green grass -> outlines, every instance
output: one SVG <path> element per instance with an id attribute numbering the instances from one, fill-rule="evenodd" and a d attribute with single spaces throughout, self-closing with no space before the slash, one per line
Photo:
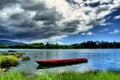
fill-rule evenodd
<path id="1" fill-rule="evenodd" d="M 2 68 L 11 67 L 9 66 L 14 66 L 18 65 L 17 59 L 18 58 L 12 55 L 0 55 L 0 67 Z"/>
<path id="2" fill-rule="evenodd" d="M 52 73 L 44 73 L 40 75 L 27 76 L 27 75 L 17 72 L 13 72 L 5 73 L 0 74 L 0 80 L 120 80 L 120 73 L 119 72 L 109 71 L 105 72 L 101 71 L 95 72 L 97 71 L 91 71 L 82 73 L 78 72 L 69 72 L 55 73 L 50 74 Z"/>
<path id="3" fill-rule="evenodd" d="M 19 64 L 17 61 L 18 59 L 22 59 L 22 56 L 26 53 L 22 52 L 17 52 L 13 53 L 9 52 L 0 52 L 0 68 L 7 68 L 13 66 L 15 66 Z M 27 58 L 26 57 L 26 59 L 27 59 Z"/>
<path id="4" fill-rule="evenodd" d="M 7 73 L 1 73 L 0 76 L 0 80 L 27 80 L 27 77 L 24 75 L 18 72 L 11 72 Z"/>
<path id="5" fill-rule="evenodd" d="M 5 55 L 7 56 L 1 55 L 0 56 L 0 63 L 4 60 L 6 59 L 17 60 L 17 57 L 10 55 Z"/>
<path id="6" fill-rule="evenodd" d="M 51 74 L 44 74 L 39 76 L 35 76 L 33 80 L 120 80 L 120 74 L 115 72 L 89 72 L 85 73 L 73 72 L 67 72 L 63 73 Z"/>
<path id="7" fill-rule="evenodd" d="M 0 55 L 10 55 L 15 56 L 20 58 L 21 57 L 26 53 L 22 52 L 0 52 Z"/>

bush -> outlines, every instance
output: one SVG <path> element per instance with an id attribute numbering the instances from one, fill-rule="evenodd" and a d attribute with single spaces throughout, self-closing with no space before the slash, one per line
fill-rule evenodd
<path id="1" fill-rule="evenodd" d="M 12 66 L 16 66 L 20 63 L 17 62 L 17 58 L 13 56 L 3 56 L 0 62 L 0 67 L 2 68 L 6 68 Z"/>
<path id="2" fill-rule="evenodd" d="M 21 60 L 25 61 L 30 59 L 30 57 L 26 56 L 21 58 L 23 59 Z"/>

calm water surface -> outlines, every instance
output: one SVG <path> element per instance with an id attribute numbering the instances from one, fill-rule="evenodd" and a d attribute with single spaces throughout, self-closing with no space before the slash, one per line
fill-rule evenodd
<path id="1" fill-rule="evenodd" d="M 52 71 L 50 72 L 59 71 L 72 71 L 70 70 L 79 71 L 85 71 L 98 69 L 100 70 L 104 70 L 115 69 L 120 70 L 120 49 L 53 49 L 55 50 L 51 49 L 12 49 L 14 50 L 22 52 L 23 52 L 27 53 L 23 56 L 29 56 L 30 58 L 30 60 L 28 61 L 19 61 L 20 63 L 21 64 L 16 67 L 11 68 L 11 70 L 16 70 L 23 71 L 27 73 L 40 73 L 46 71 Z M 58 67 L 50 68 L 41 69 L 37 69 L 38 65 L 35 61 L 36 60 L 52 59 L 56 59 L 73 58 L 82 58 L 80 57 L 84 57 L 88 58 L 88 62 L 87 63 L 72 65 Z M 0 51 L 8 51 L 8 49 L 0 49 Z"/>

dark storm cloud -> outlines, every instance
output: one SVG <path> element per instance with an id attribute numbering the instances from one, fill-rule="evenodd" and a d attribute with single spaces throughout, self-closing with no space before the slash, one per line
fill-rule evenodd
<path id="1" fill-rule="evenodd" d="M 93 20 L 91 21 L 87 24 L 85 25 L 90 26 L 96 26 L 101 24 L 102 23 L 95 21 L 97 20 Z"/>
<path id="2" fill-rule="evenodd" d="M 80 23 L 80 21 L 79 20 L 75 20 L 70 22 L 65 23 L 66 28 L 65 28 L 61 31 L 68 33 L 75 32 L 77 30 L 78 26 Z"/>
<path id="3" fill-rule="evenodd" d="M 0 9 L 3 8 L 4 8 L 4 7 L 17 2 L 16 0 L 0 0 Z"/>
<path id="4" fill-rule="evenodd" d="M 10 18 L 15 20 L 24 19 L 25 16 L 24 13 L 14 13 L 16 14 L 12 14 L 10 17 Z"/>
<path id="5" fill-rule="evenodd" d="M 15 0 L 0 0 L 0 4 L 3 5 L 7 3 L 12 3 L 17 1 Z"/>
<path id="6" fill-rule="evenodd" d="M 85 4 L 85 6 L 96 7 L 98 7 L 100 4 L 100 2 L 95 2 L 97 3 L 93 3 Z"/>
<path id="7" fill-rule="evenodd" d="M 9 37 L 9 40 L 12 36 L 12 35 L 9 31 L 6 26 L 0 24 L 0 39 L 8 39 Z"/>
<path id="8" fill-rule="evenodd" d="M 12 39 L 10 34 L 4 34 L 0 33 L 0 39 L 4 40 L 5 39 L 9 39 L 7 38 Z"/>
<path id="9" fill-rule="evenodd" d="M 33 17 L 29 18 L 30 14 L 29 16 L 29 13 L 25 12 L 25 11 L 21 13 L 16 13 L 11 15 L 10 18 L 11 22 L 12 22 L 14 23 L 10 24 L 15 30 L 19 30 L 18 31 L 14 33 L 12 38 L 17 39 L 33 40 L 34 39 L 43 39 L 53 37 L 51 36 L 61 35 L 60 29 L 58 25 L 57 26 L 56 22 L 62 19 L 62 15 L 57 12 L 55 8 L 50 8 L 52 9 L 45 8 L 45 10 L 41 11 L 40 10 L 36 11 L 36 13 Z M 41 24 L 38 22 L 42 22 Z"/>
<path id="10" fill-rule="evenodd" d="M 41 39 L 49 38 L 53 36 L 55 36 L 59 34 L 60 35 L 61 34 L 57 28 L 55 29 L 54 29 L 51 27 L 45 27 L 41 28 L 35 27 L 31 29 L 27 29 L 26 31 L 17 33 L 16 32 L 15 37 L 19 39 L 23 39 L 23 38 L 27 40 L 31 40 L 40 38 Z M 54 31 L 55 30 L 57 31 Z M 31 39 L 31 37 L 32 37 L 32 38 Z"/>
<path id="11" fill-rule="evenodd" d="M 6 26 L 0 25 L 0 33 L 8 33 L 8 30 L 5 28 L 4 27 Z"/>
<path id="12" fill-rule="evenodd" d="M 18 27 L 22 27 L 31 28 L 35 26 L 36 25 L 34 21 L 33 21 L 29 18 L 30 14 L 26 12 L 21 12 L 23 13 L 17 13 L 13 14 L 10 16 L 10 20 L 14 22 L 15 23 L 10 24 L 13 26 Z"/>
<path id="13" fill-rule="evenodd" d="M 39 21 L 43 21 L 45 25 L 53 24 L 57 21 L 58 21 L 62 19 L 62 15 L 58 13 L 55 9 L 49 9 L 44 11 L 40 12 L 42 11 L 36 12 L 38 13 L 34 16 L 33 20 Z"/>
<path id="14" fill-rule="evenodd" d="M 67 2 L 74 5 L 78 5 L 79 7 L 80 4 L 73 0 L 66 0 Z"/>
<path id="15" fill-rule="evenodd" d="M 109 10 L 110 7 L 108 6 L 104 7 L 98 7 L 97 11 L 96 9 L 96 14 L 100 14 L 102 12 Z"/>
<path id="16" fill-rule="evenodd" d="M 34 11 L 37 10 L 42 10 L 42 11 L 46 10 L 45 4 L 43 3 L 33 3 L 28 1 L 30 0 L 26 1 L 24 4 L 24 2 L 21 4 L 23 9 L 28 10 Z"/>
<path id="17" fill-rule="evenodd" d="M 28 29 L 31 28 L 37 27 L 35 23 L 33 21 L 29 21 L 26 20 L 22 21 L 16 24 L 12 24 L 10 25 L 14 26 L 19 29 L 20 28 Z"/>

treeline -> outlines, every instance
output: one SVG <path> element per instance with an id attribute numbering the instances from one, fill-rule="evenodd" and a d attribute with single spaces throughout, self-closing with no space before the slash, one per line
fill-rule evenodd
<path id="1" fill-rule="evenodd" d="M 84 49 L 88 48 L 88 49 L 103 48 L 120 48 L 120 42 L 112 42 L 98 41 L 88 41 L 86 42 L 79 43 L 68 45 L 62 45 L 55 43 L 57 44 L 52 44 L 48 43 L 44 44 L 45 43 L 40 43 L 26 44 L 20 44 L 12 46 L 2 45 L 1 44 L 0 48 L 23 48 L 38 49 Z"/>

